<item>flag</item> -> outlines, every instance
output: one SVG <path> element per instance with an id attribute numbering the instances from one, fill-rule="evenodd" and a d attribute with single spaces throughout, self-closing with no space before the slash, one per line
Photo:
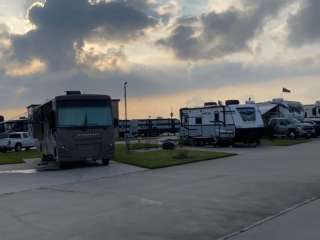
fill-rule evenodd
<path id="1" fill-rule="evenodd" d="M 282 91 L 284 93 L 291 93 L 291 90 L 287 89 L 288 88 L 283 88 Z"/>

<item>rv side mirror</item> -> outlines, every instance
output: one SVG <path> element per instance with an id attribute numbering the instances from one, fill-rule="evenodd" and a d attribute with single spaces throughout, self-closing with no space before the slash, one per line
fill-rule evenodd
<path id="1" fill-rule="evenodd" d="M 114 119 L 114 127 L 118 127 L 119 125 L 119 120 L 115 118 Z"/>
<path id="2" fill-rule="evenodd" d="M 54 111 L 51 111 L 50 116 L 50 126 L 54 132 L 56 129 L 56 119 Z"/>

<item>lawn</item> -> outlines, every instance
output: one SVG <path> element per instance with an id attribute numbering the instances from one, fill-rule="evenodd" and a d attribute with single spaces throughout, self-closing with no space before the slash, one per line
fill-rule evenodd
<path id="1" fill-rule="evenodd" d="M 160 150 L 141 152 L 131 151 L 128 153 L 125 151 L 124 146 L 118 145 L 116 151 L 114 160 L 120 162 L 133 165 L 150 169 L 154 169 L 167 167 L 197 162 L 227 157 L 234 156 L 234 154 L 219 152 L 192 151 L 190 150 Z"/>
<path id="2" fill-rule="evenodd" d="M 143 143 L 133 143 L 129 145 L 130 150 L 135 150 L 148 149 L 159 148 L 160 146 L 159 144 Z"/>
<path id="3" fill-rule="evenodd" d="M 140 151 L 140 152 L 131 150 L 127 153 L 124 145 L 116 145 L 116 151 L 115 156 L 113 160 L 124 163 L 150 169 L 154 169 L 167 167 L 202 161 L 210 160 L 232 156 L 236 154 L 232 154 L 220 152 L 208 152 L 202 151 L 180 150 L 164 150 Z M 40 153 L 34 149 L 29 151 L 15 152 L 0 153 L 0 165 L 7 164 L 11 164 L 24 163 L 23 159 L 38 158 L 40 157 Z M 151 144 L 143 145 L 139 144 L 134 146 L 135 148 L 140 150 L 144 147 L 148 149 L 156 147 L 159 147 L 159 145 L 149 145 Z"/>
<path id="4" fill-rule="evenodd" d="M 311 142 L 311 140 L 309 139 L 271 139 L 263 139 L 262 142 L 262 144 L 266 145 L 275 146 L 291 146 L 299 144 Z"/>
<path id="5" fill-rule="evenodd" d="M 36 150 L 28 150 L 30 151 L 14 152 L 0 153 L 0 165 L 7 164 L 16 164 L 25 162 L 23 160 L 23 159 L 34 158 L 38 158 L 40 157 L 40 153 Z"/>

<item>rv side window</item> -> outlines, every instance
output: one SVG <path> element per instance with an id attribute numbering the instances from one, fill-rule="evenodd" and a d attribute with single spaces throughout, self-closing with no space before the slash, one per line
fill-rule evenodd
<path id="1" fill-rule="evenodd" d="M 313 107 L 312 112 L 313 116 L 316 116 L 317 115 L 317 111 L 316 110 L 318 109 L 314 108 Z"/>
<path id="2" fill-rule="evenodd" d="M 188 124 L 188 116 L 184 116 L 184 124 Z"/>
<path id="3" fill-rule="evenodd" d="M 214 121 L 216 122 L 220 122 L 220 116 L 219 112 L 215 112 L 214 117 Z"/>
<path id="4" fill-rule="evenodd" d="M 195 119 L 195 121 L 197 125 L 201 125 L 202 123 L 202 119 L 203 118 L 199 117 Z"/>

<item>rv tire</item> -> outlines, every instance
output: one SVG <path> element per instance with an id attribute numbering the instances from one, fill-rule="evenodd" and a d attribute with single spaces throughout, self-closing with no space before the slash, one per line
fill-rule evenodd
<path id="1" fill-rule="evenodd" d="M 66 162 L 58 162 L 58 165 L 60 169 L 69 169 L 71 166 L 71 164 Z"/>
<path id="2" fill-rule="evenodd" d="M 104 166 L 108 166 L 110 162 L 110 159 L 104 159 L 103 158 L 102 163 Z"/>

